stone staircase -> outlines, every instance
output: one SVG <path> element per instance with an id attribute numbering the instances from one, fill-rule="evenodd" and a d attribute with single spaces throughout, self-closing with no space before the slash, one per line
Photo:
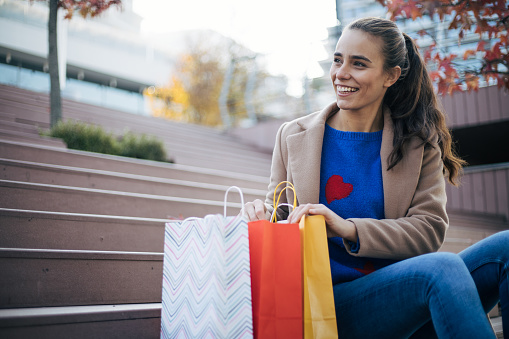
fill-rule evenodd
<path id="1" fill-rule="evenodd" d="M 198 126 L 190 126 L 64 101 L 64 118 L 101 125 L 113 133 L 120 134 L 127 130 L 155 135 L 162 139 L 175 163 L 161 163 L 66 149 L 60 140 L 38 136 L 38 128 L 47 128 L 49 120 L 47 95 L 0 85 L 0 272 L 0 338 L 159 338 L 161 302 L 164 223 L 172 219 L 223 212 L 224 193 L 230 185 L 242 187 L 246 201 L 264 197 L 270 169 L 270 154 L 242 144 L 218 131 Z M 233 195 L 228 204 L 231 213 L 237 213 L 241 203 Z"/>
<path id="2" fill-rule="evenodd" d="M 48 95 L 0 85 L 0 338 L 159 338 L 160 322 L 164 223 L 172 219 L 222 212 L 224 192 L 231 185 L 241 186 L 246 201 L 264 197 L 267 188 L 271 155 L 213 129 L 186 125 L 148 117 L 143 117 L 67 100 L 63 101 L 63 117 L 100 125 L 117 135 L 127 130 L 155 135 L 162 139 L 174 163 L 162 163 L 66 149 L 61 140 L 38 136 L 38 130 L 49 126 L 49 104 Z M 451 226 L 442 250 L 457 252 L 495 232 L 509 228 L 506 220 L 500 217 L 451 212 Z M 237 213 L 240 204 L 233 195 L 228 204 L 230 213 Z M 492 315 L 494 326 L 501 337 L 500 319 L 495 311 Z"/>

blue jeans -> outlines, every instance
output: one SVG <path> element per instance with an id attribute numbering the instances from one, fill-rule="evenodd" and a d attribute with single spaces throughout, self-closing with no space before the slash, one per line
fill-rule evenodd
<path id="1" fill-rule="evenodd" d="M 493 235 L 473 245 L 459 254 L 441 252 L 422 255 L 395 263 L 356 280 L 335 285 L 334 292 L 339 338 L 446 338 L 495 338 L 493 331 L 485 315 L 500 301 L 502 308 L 503 329 L 506 336 L 509 332 L 509 231 L 503 231 Z"/>

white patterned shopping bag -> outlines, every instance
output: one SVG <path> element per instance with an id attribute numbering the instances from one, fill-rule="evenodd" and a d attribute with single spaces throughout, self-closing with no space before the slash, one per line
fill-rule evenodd
<path id="1" fill-rule="evenodd" d="M 243 194 L 238 187 L 233 186 L 226 191 L 225 200 L 224 215 L 208 215 L 203 218 L 191 218 L 181 221 L 167 223 L 165 229 L 161 326 L 161 338 L 253 338 L 249 245 L 247 221 L 242 217 L 242 213 L 234 217 L 226 217 L 226 200 L 229 189 L 237 189 L 241 195 L 242 206 L 244 206 Z"/>

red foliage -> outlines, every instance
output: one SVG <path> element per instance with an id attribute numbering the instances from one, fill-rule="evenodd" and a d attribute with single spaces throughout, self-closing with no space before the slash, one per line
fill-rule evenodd
<path id="1" fill-rule="evenodd" d="M 100 14 L 104 11 L 108 9 L 111 5 L 121 6 L 121 0 L 90 0 L 86 1 L 74 0 L 59 0 L 59 8 L 62 8 L 67 11 L 65 18 L 67 19 L 71 19 L 75 11 L 79 12 L 81 16 L 85 18 L 89 16 L 94 17 Z"/>
<path id="2" fill-rule="evenodd" d="M 468 91 L 478 89 L 481 76 L 487 81 L 491 79 L 496 82 L 499 87 L 509 90 L 509 38 L 508 34 L 509 22 L 509 3 L 505 0 L 376 0 L 387 8 L 392 20 L 400 18 L 409 18 L 415 20 L 426 15 L 433 17 L 437 15 L 441 22 L 449 20 L 448 30 L 458 30 L 458 43 L 460 44 L 467 33 L 472 31 L 479 35 L 479 42 L 476 49 L 467 50 L 463 54 L 463 60 L 480 57 L 482 62 L 481 68 L 474 70 L 470 69 L 466 70 L 454 63 L 455 55 L 442 53 L 434 42 L 424 52 L 424 59 L 437 65 L 437 71 L 431 72 L 431 76 L 437 85 L 440 94 L 448 94 L 462 90 L 461 84 L 465 84 Z M 418 35 L 426 35 L 426 31 L 420 31 Z"/>

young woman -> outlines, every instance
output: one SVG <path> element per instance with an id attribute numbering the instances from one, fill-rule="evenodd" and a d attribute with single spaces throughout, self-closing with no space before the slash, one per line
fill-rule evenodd
<path id="1" fill-rule="evenodd" d="M 391 21 L 377 18 L 366 18 L 355 21 L 346 28 L 338 41 L 330 73 L 337 101 L 320 111 L 284 124 L 278 132 L 273 157 L 269 191 L 265 202 L 259 200 L 246 204 L 245 212 L 249 220 L 268 219 L 273 210 L 272 194 L 276 185 L 285 179 L 295 185 L 299 207 L 290 213 L 285 206 L 275 210 L 280 218 L 297 223 L 304 214 L 322 214 L 327 222 L 328 241 L 339 338 L 402 338 L 413 337 L 434 338 L 486 338 L 495 337 L 485 313 L 501 301 L 504 331 L 509 334 L 509 231 L 501 232 L 478 243 L 458 255 L 450 253 L 435 253 L 443 242 L 448 225 L 444 173 L 452 184 L 456 181 L 463 162 L 452 151 L 451 138 L 425 66 L 413 41 Z M 291 202 L 293 198 L 290 192 L 283 198 Z"/>

